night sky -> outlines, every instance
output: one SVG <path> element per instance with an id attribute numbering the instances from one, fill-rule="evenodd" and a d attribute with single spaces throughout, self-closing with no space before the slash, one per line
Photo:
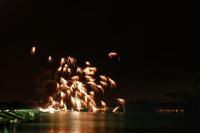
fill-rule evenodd
<path id="1" fill-rule="evenodd" d="M 1 0 L 0 5 L 0 44 L 1 49 L 0 56 L 0 79 L 1 83 L 0 90 L 0 102 L 8 101 L 13 102 L 17 101 L 24 102 L 30 101 L 38 97 L 36 89 L 37 80 L 46 72 L 50 70 L 56 69 L 56 65 L 49 65 L 47 61 L 48 56 L 51 54 L 55 61 L 66 55 L 74 56 L 80 64 L 87 59 L 98 68 L 99 72 L 107 75 L 114 79 L 117 83 L 118 87 L 107 94 L 116 97 L 122 97 L 130 99 L 156 101 L 162 101 L 181 100 L 194 95 L 199 94 L 200 74 L 199 56 L 198 49 L 191 46 L 194 27 L 193 22 L 197 18 L 190 16 L 190 11 L 185 11 L 180 3 L 172 2 L 154 2 L 149 0 L 137 2 L 128 3 L 124 1 L 112 1 L 108 0 L 99 2 L 89 1 L 80 1 L 76 2 L 63 0 L 56 1 L 26 0 Z M 107 55 L 111 51 L 116 51 L 121 57 L 120 63 L 117 59 L 109 60 Z M 30 50 L 32 46 L 36 46 L 37 49 L 35 57 L 30 54 Z"/>

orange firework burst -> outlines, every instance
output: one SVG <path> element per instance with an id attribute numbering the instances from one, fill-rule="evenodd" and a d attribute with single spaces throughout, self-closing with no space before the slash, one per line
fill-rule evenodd
<path id="1" fill-rule="evenodd" d="M 96 102 L 101 103 L 101 107 L 106 108 L 106 104 L 103 100 L 98 101 L 95 99 L 98 94 L 104 94 L 105 90 L 105 88 L 115 88 L 116 84 L 114 80 L 109 77 L 105 75 L 97 75 L 97 69 L 94 65 L 93 67 L 89 61 L 85 61 L 85 66 L 83 67 L 78 66 L 75 58 L 70 56 L 69 56 L 65 58 L 64 57 L 60 59 L 59 65 L 57 69 L 56 70 L 56 76 L 54 80 L 56 81 L 57 86 L 54 93 L 45 100 L 49 101 L 46 104 L 45 108 L 40 108 L 40 111 L 52 113 L 63 110 L 65 111 L 70 110 L 77 111 L 81 111 L 82 109 L 87 110 L 90 112 L 95 112 L 99 110 L 100 110 L 97 106 Z M 124 103 L 125 105 L 125 100 L 121 98 L 117 99 L 119 105 L 112 111 L 115 112 L 121 107 L 123 107 L 125 112 Z M 110 58 L 117 56 L 119 58 L 118 54 L 113 52 L 109 53 Z M 36 51 L 36 47 L 32 47 L 31 52 L 34 55 Z M 52 63 L 52 58 L 50 55 L 48 58 L 48 62 Z"/>

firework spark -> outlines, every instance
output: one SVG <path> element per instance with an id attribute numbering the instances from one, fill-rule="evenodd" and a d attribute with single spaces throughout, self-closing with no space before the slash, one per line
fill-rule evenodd
<path id="1" fill-rule="evenodd" d="M 98 77 L 102 78 L 100 79 L 104 81 L 107 82 L 108 79 L 107 78 L 105 75 L 101 75 Z"/>
<path id="2" fill-rule="evenodd" d="M 115 52 L 111 52 L 107 55 L 111 58 L 117 57 L 120 62 L 120 56 Z"/>
<path id="3" fill-rule="evenodd" d="M 112 112 L 116 112 L 121 108 L 123 108 L 124 113 L 125 111 L 125 106 L 124 108 L 125 104 L 125 100 L 121 98 L 117 98 L 117 103 L 118 101 L 119 106 L 115 107 Z"/>
<path id="4" fill-rule="evenodd" d="M 86 65 L 89 66 L 91 66 L 91 63 L 88 61 L 86 61 Z"/>
<path id="5" fill-rule="evenodd" d="M 115 88 L 116 86 L 116 85 L 115 81 L 110 78 L 108 78 L 109 83 L 110 81 L 111 88 Z"/>
<path id="6" fill-rule="evenodd" d="M 36 47 L 32 47 L 31 50 L 31 54 L 34 55 L 36 51 Z"/>
<path id="7" fill-rule="evenodd" d="M 101 105 L 102 107 L 106 107 L 106 103 L 103 101 L 101 101 Z"/>
<path id="8" fill-rule="evenodd" d="M 48 62 L 52 63 L 50 62 L 52 62 L 52 57 L 50 55 L 48 58 Z"/>
<path id="9" fill-rule="evenodd" d="M 121 98 L 117 98 L 118 103 L 122 106 L 124 106 L 125 102 L 125 100 Z"/>
<path id="10" fill-rule="evenodd" d="M 60 65 L 62 66 L 65 62 L 65 58 L 61 58 Z"/>

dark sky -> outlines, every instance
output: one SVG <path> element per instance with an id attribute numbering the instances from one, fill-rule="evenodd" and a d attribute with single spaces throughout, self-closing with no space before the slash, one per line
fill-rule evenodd
<path id="1" fill-rule="evenodd" d="M 197 49 L 191 47 L 192 39 L 189 37 L 193 36 L 195 18 L 189 14 L 193 11 L 188 11 L 179 3 L 175 2 L 155 2 L 150 0 L 128 3 L 124 1 L 112 1 L 108 0 L 99 2 L 89 1 L 77 1 L 77 2 L 62 0 L 57 1 L 25 0 L 1 0 L 0 5 L 0 43 L 1 48 L 0 57 L 1 57 L 0 64 L 1 83 L 0 90 L 0 101 L 28 101 L 38 96 L 34 89 L 37 78 L 46 71 L 51 69 L 55 69 L 54 66 L 49 66 L 47 62 L 48 55 L 59 58 L 65 55 L 71 55 L 76 57 L 78 61 L 90 60 L 95 65 L 99 68 L 101 72 L 107 74 L 118 83 L 118 88 L 112 91 L 112 96 L 130 98 L 142 100 L 164 101 L 180 99 L 199 93 L 200 73 L 198 60 L 199 54 Z M 121 58 L 120 63 L 116 60 L 109 60 L 107 55 L 110 51 L 114 51 L 118 52 Z M 34 57 L 30 55 L 30 49 L 34 44 L 38 49 L 37 53 Z"/>

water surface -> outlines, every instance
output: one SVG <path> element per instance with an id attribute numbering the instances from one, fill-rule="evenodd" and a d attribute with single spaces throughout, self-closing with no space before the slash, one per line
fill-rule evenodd
<path id="1" fill-rule="evenodd" d="M 99 113 L 77 112 L 60 112 L 52 114 L 46 113 L 41 113 L 38 121 L 29 123 L 23 123 L 19 125 L 15 126 L 9 126 L 1 127 L 0 133 L 81 133 L 79 132 L 88 133 L 100 133 L 133 132 L 137 133 L 162 132 L 194 132 L 194 130 L 200 131 L 200 114 L 160 114 L 156 112 L 140 112 L 118 113 Z"/>

